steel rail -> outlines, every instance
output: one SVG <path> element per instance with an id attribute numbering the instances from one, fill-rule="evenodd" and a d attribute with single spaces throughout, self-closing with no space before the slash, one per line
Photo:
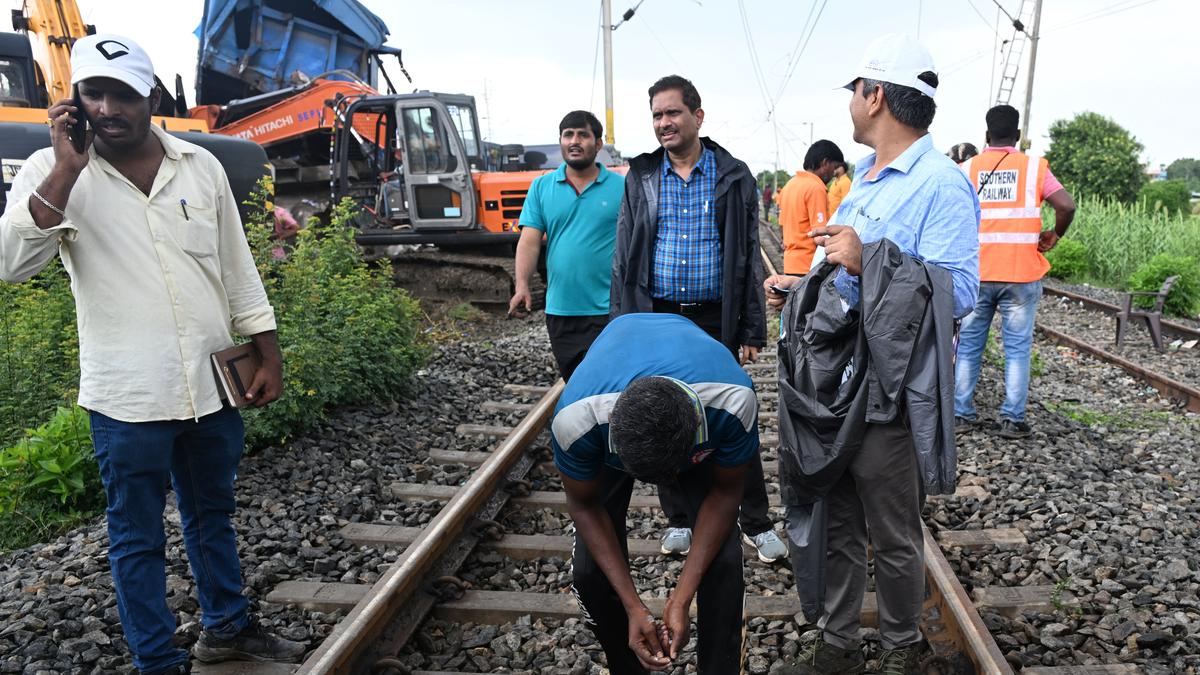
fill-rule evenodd
<path id="1" fill-rule="evenodd" d="M 303 674 L 351 673 L 359 656 L 367 645 L 377 639 L 419 586 L 421 579 L 464 530 L 475 514 L 492 496 L 510 469 L 521 457 L 525 449 L 547 425 L 564 386 L 561 379 L 541 398 L 531 411 L 478 469 L 406 550 L 403 556 L 373 585 L 365 599 L 347 615 L 297 672 Z"/>
<path id="2" fill-rule="evenodd" d="M 1147 383 L 1169 399 L 1181 402 L 1187 410 L 1200 413 L 1200 390 L 1139 365 L 1113 353 L 1057 330 L 1038 323 L 1035 327 L 1047 337 L 1059 343 L 1089 354 L 1101 360 L 1118 366 Z"/>
<path id="3" fill-rule="evenodd" d="M 1043 294 L 1059 296 L 1082 304 L 1090 308 L 1111 315 L 1119 313 L 1119 307 L 1075 292 L 1043 285 Z M 1160 321 L 1164 332 L 1185 339 L 1200 339 L 1200 330 L 1183 324 L 1164 319 Z"/>
<path id="4" fill-rule="evenodd" d="M 938 607 L 949 638 L 972 661 L 979 675 L 1010 675 L 1014 673 L 963 586 L 958 580 L 935 539 L 926 526 L 922 524 L 924 558 L 926 579 L 934 589 L 933 600 Z"/>

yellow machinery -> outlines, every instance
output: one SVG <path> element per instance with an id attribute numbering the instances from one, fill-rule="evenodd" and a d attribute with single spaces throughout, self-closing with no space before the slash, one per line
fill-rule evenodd
<path id="1" fill-rule="evenodd" d="M 0 34 L 0 122 L 42 124 L 46 122 L 46 108 L 54 102 L 72 96 L 70 59 L 72 46 L 77 39 L 96 32 L 95 27 L 84 23 L 76 0 L 25 0 L 22 9 L 13 11 L 13 27 L 19 34 Z M 208 132 L 206 121 L 185 117 L 155 116 L 154 121 L 165 129 L 175 131 Z"/>

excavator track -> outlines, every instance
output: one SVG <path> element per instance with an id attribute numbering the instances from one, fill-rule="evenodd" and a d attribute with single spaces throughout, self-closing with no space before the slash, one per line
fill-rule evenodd
<path id="1" fill-rule="evenodd" d="M 420 299 L 451 303 L 468 302 L 483 309 L 494 311 L 506 310 L 515 289 L 515 261 L 511 250 L 504 255 L 487 255 L 430 249 L 421 249 L 414 251 L 389 254 L 396 283 Z M 545 285 L 539 274 L 530 281 L 535 310 L 544 307 Z"/>

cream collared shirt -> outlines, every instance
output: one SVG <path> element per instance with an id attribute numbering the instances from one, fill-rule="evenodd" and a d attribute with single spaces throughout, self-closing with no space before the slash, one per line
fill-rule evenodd
<path id="1" fill-rule="evenodd" d="M 42 149 L 29 158 L 16 176 L 0 226 L 0 279 L 17 282 L 29 279 L 59 254 L 70 277 L 75 299 L 80 342 L 80 406 L 125 422 L 196 419 L 222 408 L 210 361 L 210 353 L 233 345 L 232 332 L 247 336 L 275 329 L 275 319 L 250 252 L 226 174 L 216 158 L 203 149 L 150 126 L 166 152 L 148 197 L 91 148 L 89 161 L 71 192 L 63 223 L 47 230 L 38 229 L 27 206 L 33 190 L 45 179 L 55 162 L 52 148 Z"/>

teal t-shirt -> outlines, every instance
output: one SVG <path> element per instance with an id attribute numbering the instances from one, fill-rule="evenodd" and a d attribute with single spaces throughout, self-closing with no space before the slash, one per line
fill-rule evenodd
<path id="1" fill-rule="evenodd" d="M 546 298 L 546 314 L 562 316 L 591 316 L 608 314 L 612 263 L 618 213 L 624 190 L 624 177 L 601 167 L 597 178 L 579 194 L 566 178 L 566 167 L 564 163 L 556 171 L 539 177 L 530 185 L 522 210 L 518 225 L 543 231 L 546 235 L 548 280 Z"/>

